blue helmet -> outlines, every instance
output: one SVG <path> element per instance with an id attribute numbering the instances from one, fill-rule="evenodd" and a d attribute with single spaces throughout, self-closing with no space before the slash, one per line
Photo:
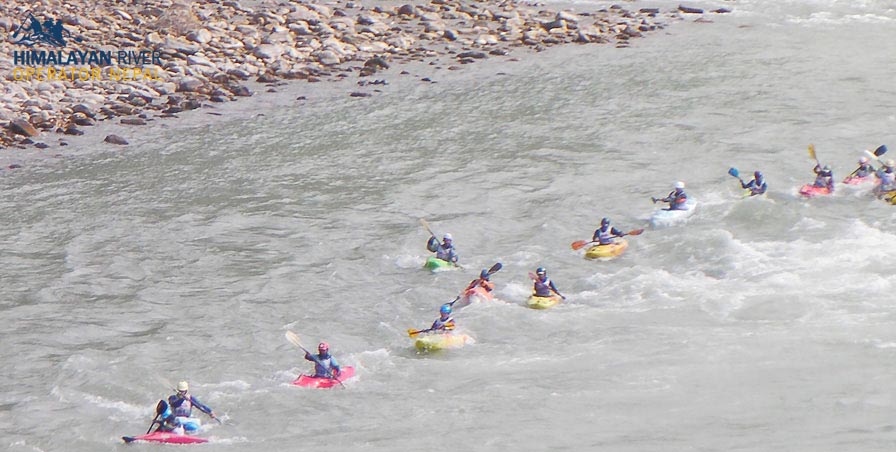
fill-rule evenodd
<path id="1" fill-rule="evenodd" d="M 601 221 L 601 226 L 608 225 L 610 224 L 610 220 L 608 218 L 604 217 Z"/>
<path id="2" fill-rule="evenodd" d="M 538 267 L 536 271 L 536 274 L 542 275 L 546 274 L 546 269 L 543 267 Z"/>
<path id="3" fill-rule="evenodd" d="M 754 177 L 757 179 L 761 179 L 763 178 L 763 174 L 759 171 L 755 171 L 754 173 Z"/>
<path id="4" fill-rule="evenodd" d="M 452 310 L 451 306 L 449 304 L 445 304 L 441 306 L 440 311 L 441 314 L 451 314 Z"/>

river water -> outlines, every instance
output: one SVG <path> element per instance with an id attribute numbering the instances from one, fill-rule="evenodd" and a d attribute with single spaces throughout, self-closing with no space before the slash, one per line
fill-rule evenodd
<path id="1" fill-rule="evenodd" d="M 695 23 L 693 15 L 624 48 L 573 45 L 503 64 L 479 63 L 456 72 L 420 67 L 403 77 L 394 69 L 373 99 L 349 98 L 344 90 L 310 89 L 307 102 L 288 97 L 230 105 L 208 125 L 201 111 L 179 123 L 156 124 L 122 150 L 74 143 L 67 158 L 39 160 L 1 176 L 0 271 L 1 447 L 11 451 L 151 450 L 158 446 L 121 444 L 120 437 L 145 432 L 157 401 L 181 378 L 225 420 L 202 433 L 213 441 L 201 450 L 241 451 L 346 450 L 868 451 L 893 449 L 896 442 L 892 380 L 896 350 L 896 311 L 891 253 L 896 245 L 894 209 L 858 191 L 840 188 L 832 198 L 801 200 L 795 190 L 813 179 L 808 143 L 841 180 L 864 150 L 893 142 L 896 62 L 896 12 L 891 1 L 738 1 L 693 6 L 731 7 L 733 14 L 708 16 L 714 23 Z M 665 195 L 680 178 L 700 205 L 689 223 L 632 236 L 627 253 L 612 261 L 587 261 L 568 244 L 589 237 L 604 215 L 623 231 L 643 227 L 655 207 L 649 197 Z M 428 327 L 439 309 L 482 269 L 500 260 L 505 268 L 493 276 L 500 302 L 472 305 L 456 312 L 457 324 L 477 342 L 461 350 L 426 356 L 416 354 L 405 330 Z M 311 366 L 283 334 L 296 331 L 308 348 L 326 339 L 338 360 L 359 370 L 344 390 L 307 390 L 288 383 Z M 427 254 L 419 217 L 454 235 L 465 270 L 432 274 L 419 268 Z M 523 307 L 531 285 L 526 273 L 544 265 L 568 301 L 546 312 Z M 765 199 L 742 199 L 738 183 L 726 170 L 764 171 L 771 189 Z M 575 3 L 579 12 L 610 3 Z M 438 83 L 419 82 L 425 71 Z"/>

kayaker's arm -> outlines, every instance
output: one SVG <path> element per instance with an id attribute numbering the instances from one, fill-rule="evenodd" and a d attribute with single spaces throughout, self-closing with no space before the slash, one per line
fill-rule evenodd
<path id="1" fill-rule="evenodd" d="M 213 420 L 217 418 L 210 407 L 200 402 L 196 397 L 191 395 L 190 400 L 193 406 L 210 416 Z"/>
<path id="2" fill-rule="evenodd" d="M 565 296 L 561 294 L 554 284 L 552 280 L 549 283 L 549 285 L 552 291 L 553 291 L 563 299 L 565 300 L 566 298 Z"/>

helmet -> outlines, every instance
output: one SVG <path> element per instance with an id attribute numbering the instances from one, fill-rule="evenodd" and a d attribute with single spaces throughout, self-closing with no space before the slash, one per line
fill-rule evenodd
<path id="1" fill-rule="evenodd" d="M 443 237 L 443 240 L 450 241 L 454 240 L 453 239 L 452 235 L 449 233 L 445 233 Z"/>
<path id="2" fill-rule="evenodd" d="M 869 158 L 864 156 L 860 158 L 859 161 L 860 164 L 864 164 L 869 162 Z"/>
<path id="3" fill-rule="evenodd" d="M 610 221 L 608 218 L 604 217 L 601 221 L 601 225 L 607 225 L 611 222 Z"/>
<path id="4" fill-rule="evenodd" d="M 822 171 L 826 172 L 830 172 L 831 171 L 831 167 L 829 165 L 825 165 L 822 169 Z"/>
<path id="5" fill-rule="evenodd" d="M 189 390 L 189 386 L 187 381 L 180 381 L 177 385 L 177 391 L 180 392 L 185 392 Z"/>
<path id="6" fill-rule="evenodd" d="M 449 304 L 445 304 L 440 307 L 440 314 L 451 314 L 452 310 L 451 306 Z"/>
<path id="7" fill-rule="evenodd" d="M 326 352 L 329 350 L 329 346 L 328 343 L 324 342 L 321 342 L 318 347 L 319 352 Z"/>
<path id="8" fill-rule="evenodd" d="M 889 159 L 888 159 L 885 164 L 885 166 L 889 167 L 893 167 L 896 166 L 896 162 L 893 161 L 895 160 Z"/>
<path id="9" fill-rule="evenodd" d="M 544 267 L 540 267 L 536 269 L 536 274 L 542 275 L 546 274 L 546 270 Z"/>
<path id="10" fill-rule="evenodd" d="M 685 187 L 685 186 L 684 182 L 680 181 L 676 181 L 674 185 L 674 188 L 679 189 L 684 189 Z"/>
<path id="11" fill-rule="evenodd" d="M 489 275 L 488 276 L 488 271 L 487 269 L 483 269 L 480 274 L 480 278 L 485 279 L 487 279 Z"/>
<path id="12" fill-rule="evenodd" d="M 757 179 L 761 179 L 763 178 L 763 174 L 759 171 L 755 171 L 754 173 L 754 177 Z"/>

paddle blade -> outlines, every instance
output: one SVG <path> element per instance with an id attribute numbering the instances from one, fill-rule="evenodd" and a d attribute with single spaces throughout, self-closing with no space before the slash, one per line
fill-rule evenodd
<path id="1" fill-rule="evenodd" d="M 732 167 L 728 169 L 728 174 L 734 177 L 739 178 L 739 173 L 737 169 L 733 167 Z"/>
<path id="2" fill-rule="evenodd" d="M 422 332 L 424 330 L 416 330 L 411 328 L 407 330 L 408 336 L 412 338 L 416 336 Z"/>
<path id="3" fill-rule="evenodd" d="M 495 264 L 488 270 L 487 274 L 491 275 L 497 272 L 503 268 L 503 265 L 499 262 Z"/>
<path id="4" fill-rule="evenodd" d="M 536 281 L 538 280 L 536 275 L 532 272 L 528 272 L 528 276 L 534 281 Z"/>
<path id="5" fill-rule="evenodd" d="M 634 236 L 641 235 L 644 231 L 643 227 L 642 229 L 638 229 L 627 232 L 626 235 L 632 235 Z"/>
<path id="6" fill-rule="evenodd" d="M 138 438 L 129 436 L 123 436 L 122 438 L 125 443 L 130 443 L 134 441 Z"/>
<path id="7" fill-rule="evenodd" d="M 572 242 L 571 246 L 573 250 L 579 250 L 591 242 L 587 240 L 578 240 L 580 241 Z"/>
<path id="8" fill-rule="evenodd" d="M 879 157 L 887 152 L 887 148 L 886 145 L 881 145 L 874 151 L 874 155 Z"/>
<path id="9" fill-rule="evenodd" d="M 867 156 L 872 159 L 879 160 L 880 160 L 878 155 L 875 154 L 868 150 L 865 150 L 864 152 L 866 156 Z"/>
<path id="10" fill-rule="evenodd" d="M 293 332 L 288 330 L 285 334 L 286 339 L 293 344 L 300 348 L 304 349 L 299 338 L 297 334 Z"/>
<path id="11" fill-rule="evenodd" d="M 429 232 L 431 236 L 436 237 L 436 234 L 431 230 L 430 226 L 426 220 L 420 217 L 419 221 L 422 226 Z"/>
<path id="12" fill-rule="evenodd" d="M 808 147 L 808 151 L 810 158 L 817 161 L 816 152 L 814 145 L 815 144 L 809 144 Z"/>

